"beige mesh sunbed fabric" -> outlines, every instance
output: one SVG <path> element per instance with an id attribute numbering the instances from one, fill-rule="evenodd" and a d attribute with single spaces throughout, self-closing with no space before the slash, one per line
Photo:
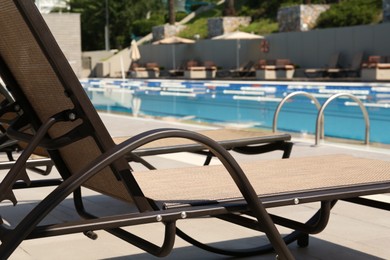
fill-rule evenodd
<path id="1" fill-rule="evenodd" d="M 382 161 L 337 154 L 333 155 L 297 158 L 292 158 L 285 160 L 265 160 L 248 163 L 241 163 L 240 165 L 260 197 L 276 196 L 290 194 L 291 198 L 295 198 L 292 194 L 296 194 L 302 197 L 306 193 L 317 191 L 324 192 L 334 190 L 378 183 L 390 183 L 390 161 Z M 208 200 L 234 200 L 242 197 L 238 189 L 222 165 L 215 166 L 195 167 L 183 169 L 169 169 L 146 172 L 135 172 L 136 179 L 147 196 L 156 200 L 165 202 L 174 201 L 177 205 L 181 200 L 184 205 L 189 201 Z"/>

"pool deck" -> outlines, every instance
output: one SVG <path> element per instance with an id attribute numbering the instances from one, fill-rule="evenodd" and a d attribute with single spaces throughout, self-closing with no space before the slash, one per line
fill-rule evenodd
<path id="1" fill-rule="evenodd" d="M 360 206 L 344 202 L 338 202 L 332 212 L 329 223 L 326 229 L 319 234 L 311 236 L 309 247 L 299 249 L 295 243 L 288 245 L 294 256 L 299 259 L 390 259 L 390 212 Z M 156 258 L 131 245 L 102 231 L 98 231 L 99 238 L 93 241 L 80 234 L 25 241 L 19 246 L 10 259 L 124 259 L 154 259 Z M 255 237 L 256 233 L 247 230 L 235 228 L 220 221 L 208 219 L 199 219 L 180 223 L 180 227 L 191 232 L 197 237 L 210 243 L 232 247 L 236 245 L 255 245 L 261 238 Z M 313 146 L 314 140 L 293 137 L 294 146 L 291 157 L 340 153 L 386 160 L 390 160 L 390 150 L 386 149 L 359 145 L 349 145 L 326 142 L 317 147 Z M 133 118 L 126 116 L 106 114 L 101 114 L 102 119 L 113 136 L 133 135 L 146 130 L 162 127 L 173 127 L 194 130 L 206 127 L 192 124 L 184 124 L 168 120 L 161 121 L 150 119 Z M 209 253 L 190 245 L 177 237 L 174 250 L 166 259 L 231 259 L 227 257 Z M 161 167 L 168 167 L 174 165 L 178 167 L 190 166 L 202 162 L 201 156 L 184 153 L 172 155 L 156 156 L 151 159 Z M 91 191 L 86 191 L 85 195 L 87 202 L 94 210 L 104 212 L 107 208 L 119 212 L 128 206 L 123 203 L 106 198 Z M 317 205 L 308 204 L 296 206 L 273 209 L 269 210 L 301 219 L 305 219 L 315 210 Z M 151 240 L 157 243 L 162 240 L 162 232 L 161 225 L 139 226 L 128 228 L 138 234 L 143 234 Z M 42 190 L 21 191 L 16 194 L 22 208 L 28 208 L 33 201 L 40 198 L 50 187 Z M 71 199 L 67 199 L 50 218 L 57 219 L 75 217 Z M 268 154 L 248 156 L 234 153 L 234 157 L 240 162 L 250 160 L 276 158 L 281 156 L 281 152 L 273 152 Z M 390 201 L 390 194 L 376 196 L 377 200 Z M 11 220 L 20 218 L 20 213 L 15 212 L 8 216 Z M 260 259 L 275 259 L 275 255 L 271 253 L 264 256 Z M 12 207 L 6 203 L 1 207 Z M 260 257 L 253 257 L 245 259 L 257 259 Z M 3 217 L 8 214 L 2 212 Z"/>

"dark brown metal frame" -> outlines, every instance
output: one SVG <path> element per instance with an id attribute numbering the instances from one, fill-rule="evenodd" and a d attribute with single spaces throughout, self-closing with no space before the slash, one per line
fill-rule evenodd
<path id="1" fill-rule="evenodd" d="M 327 224 L 330 211 L 337 199 L 349 199 L 364 195 L 390 192 L 389 183 L 384 183 L 353 187 L 283 194 L 259 198 L 240 167 L 226 148 L 206 137 L 197 133 L 176 129 L 158 129 L 149 131 L 130 138 L 119 145 L 115 145 L 82 89 L 78 81 L 42 19 L 32 0 L 6 0 L 14 2 L 21 13 L 40 47 L 63 85 L 64 90 L 75 106 L 73 110 L 65 110 L 42 123 L 0 54 L 0 74 L 28 119 L 22 118 L 10 127 L 9 134 L 14 138 L 27 141 L 28 145 L 0 185 L 0 201 L 7 199 L 17 204 L 13 188 L 36 187 L 43 185 L 59 185 L 44 199 L 20 222 L 12 230 L 0 224 L 0 258 L 8 258 L 23 240 L 82 232 L 91 238 L 95 238 L 94 230 L 104 230 L 154 255 L 165 256 L 172 250 L 176 234 L 205 249 L 218 253 L 236 255 L 248 255 L 264 252 L 261 248 L 238 251 L 220 250 L 205 245 L 191 238 L 176 228 L 176 221 L 207 216 L 215 217 L 245 227 L 264 232 L 269 239 L 272 247 L 281 259 L 294 259 L 287 247 L 286 243 L 296 240 L 303 246 L 307 244 L 307 234 L 320 232 Z M 241 199 L 213 203 L 160 208 L 151 200 L 145 197 L 133 176 L 125 158 L 139 147 L 156 140 L 175 137 L 189 139 L 194 141 L 211 152 L 220 160 L 243 195 Z M 111 168 L 116 177 L 125 184 L 139 212 L 105 217 L 97 217 L 87 212 L 83 205 L 80 187 L 107 166 Z M 93 160 L 84 170 L 71 174 L 58 151 L 61 147 L 91 135 L 103 153 Z M 55 180 L 51 183 L 44 183 L 30 180 L 25 170 L 25 164 L 31 154 L 38 145 L 50 149 L 50 155 L 59 170 L 63 180 Z M 292 205 L 298 196 L 300 203 L 321 202 L 320 210 L 307 223 L 300 223 L 278 216 L 268 214 L 265 208 Z M 75 199 L 75 206 L 81 217 L 86 219 L 50 225 L 38 225 L 43 218 L 73 192 Z M 165 224 L 165 239 L 161 246 L 153 244 L 120 228 L 120 227 L 159 222 Z M 76 120 L 81 117 L 83 123 L 74 130 L 58 138 L 51 138 L 48 131 L 59 122 Z M 288 227 L 296 231 L 283 239 L 277 231 L 275 224 Z M 33 135 L 24 134 L 22 129 L 30 123 L 36 131 Z M 236 214 L 250 215 L 256 219 L 236 216 Z M 252 153 L 251 148 L 245 153 Z"/>
<path id="2" fill-rule="evenodd" d="M 11 232 L 2 226 L 2 244 L 0 248 L 0 254 L 7 257 L 25 238 L 34 237 L 47 236 L 84 231 L 86 232 L 97 229 L 104 229 L 113 234 L 153 254 L 162 256 L 170 252 L 176 232 L 175 221 L 183 218 L 183 211 L 171 210 L 157 210 L 157 206 L 147 200 L 134 200 L 141 212 L 155 209 L 154 213 L 146 212 L 146 217 L 151 214 L 151 219 L 142 217 L 131 220 L 129 216 L 115 218 L 114 223 L 105 222 L 104 218 L 86 220 L 77 224 L 69 222 L 64 225 L 68 228 L 63 228 L 61 224 L 44 227 L 36 227 L 42 219 L 69 195 L 73 192 L 79 192 L 79 188 L 86 181 L 103 169 L 137 148 L 147 143 L 163 138 L 178 137 L 190 139 L 203 144 L 215 154 L 225 166 L 240 189 L 250 208 L 252 213 L 258 220 L 270 240 L 281 256 L 288 258 L 292 257 L 278 233 L 264 207 L 257 198 L 256 194 L 240 168 L 231 155 L 224 148 L 213 141 L 201 135 L 187 131 L 172 129 L 159 129 L 138 135 L 115 147 L 98 157 L 84 173 L 76 174 L 69 177 L 41 202 Z M 24 162 L 35 148 L 40 145 L 48 130 L 57 122 L 64 120 L 63 114 L 43 124 L 20 157 L 15 165 L 7 175 L 1 184 L 2 200 L 7 199 L 17 203 L 12 188 L 7 190 L 7 187 L 12 187 L 21 178 L 27 185 L 30 181 L 27 175 L 22 169 Z M 119 228 L 124 225 L 147 223 L 161 221 L 166 224 L 166 241 L 161 248 L 154 245 Z M 186 210 L 186 217 L 190 217 L 193 211 L 194 217 L 218 214 L 221 206 L 208 208 L 200 206 L 195 210 Z M 21 137 L 25 134 L 19 133 L 15 130 L 10 132 L 14 138 Z M 122 180 L 126 180 L 130 177 L 128 173 L 120 174 Z M 230 212 L 226 208 L 224 213 Z M 90 227 L 89 222 L 94 223 Z"/>

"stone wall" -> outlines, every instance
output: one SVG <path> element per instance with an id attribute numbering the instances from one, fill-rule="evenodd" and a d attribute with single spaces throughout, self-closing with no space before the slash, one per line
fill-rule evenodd
<path id="1" fill-rule="evenodd" d="M 300 4 L 295 6 L 280 8 L 278 11 L 277 15 L 277 19 L 279 27 L 279 31 L 281 32 L 300 31 Z"/>
<path id="2" fill-rule="evenodd" d="M 77 76 L 81 78 L 82 72 L 82 58 L 81 37 L 80 14 L 72 13 L 50 13 L 48 14 L 42 14 L 43 17 L 64 54 Z"/>
<path id="3" fill-rule="evenodd" d="M 277 18 L 279 26 L 279 31 L 282 32 L 303 31 L 307 31 L 313 28 L 316 24 L 316 22 L 321 13 L 329 9 L 330 5 L 296 5 L 298 6 L 285 7 L 278 10 Z"/>
<path id="4" fill-rule="evenodd" d="M 251 17 L 221 17 L 217 18 L 212 18 L 208 19 L 208 37 L 210 38 L 227 33 L 236 31 L 241 26 L 247 26 L 249 25 L 251 21 Z"/>
<path id="5" fill-rule="evenodd" d="M 390 0 L 383 0 L 383 22 L 390 22 Z"/>
<path id="6" fill-rule="evenodd" d="M 161 40 L 162 39 L 177 35 L 179 32 L 183 30 L 186 26 L 178 24 L 174 25 L 170 25 L 169 24 L 161 26 L 156 26 L 152 28 L 153 41 Z"/>

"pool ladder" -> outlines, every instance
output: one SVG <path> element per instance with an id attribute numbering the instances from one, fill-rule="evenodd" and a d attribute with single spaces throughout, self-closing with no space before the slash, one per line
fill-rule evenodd
<path id="1" fill-rule="evenodd" d="M 320 104 L 318 100 L 311 94 L 307 92 L 302 91 L 298 91 L 289 94 L 282 99 L 276 109 L 274 114 L 273 123 L 273 132 L 276 132 L 277 128 L 277 122 L 280 111 L 285 103 L 291 98 L 295 96 L 305 96 L 312 100 L 318 110 L 316 122 L 315 141 L 315 145 L 319 145 L 320 139 L 324 139 L 324 112 L 327 106 L 335 99 L 343 96 L 348 97 L 356 102 L 359 106 L 363 114 L 365 122 L 365 140 L 364 144 L 369 145 L 370 125 L 369 116 L 367 111 L 363 103 L 355 96 L 349 93 L 338 93 L 333 95 L 326 100 L 322 106 Z"/>

